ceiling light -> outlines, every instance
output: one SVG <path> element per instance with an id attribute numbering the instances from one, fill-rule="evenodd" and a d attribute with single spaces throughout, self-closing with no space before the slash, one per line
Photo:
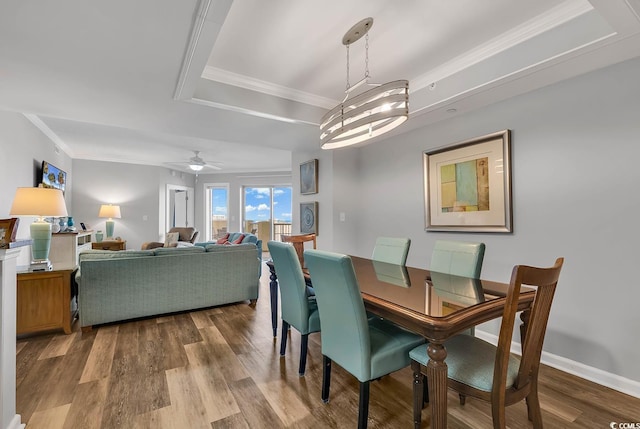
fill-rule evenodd
<path id="1" fill-rule="evenodd" d="M 191 161 L 189 164 L 190 169 L 197 172 L 202 170 L 204 167 L 204 163 L 202 163 L 195 161 Z"/>
<path id="2" fill-rule="evenodd" d="M 203 159 L 199 157 L 199 151 L 194 151 L 195 156 L 189 159 L 189 166 L 191 170 L 197 172 L 201 171 L 204 167 L 205 163 Z"/>
<path id="3" fill-rule="evenodd" d="M 373 23 L 373 18 L 366 18 L 354 25 L 344 36 L 342 42 L 347 48 L 347 82 L 344 100 L 322 118 L 320 127 L 321 133 L 321 143 L 323 149 L 335 149 L 355 144 L 388 132 L 404 122 L 408 119 L 408 80 L 393 81 L 385 84 L 379 84 L 369 83 L 368 56 L 368 32 Z M 365 35 L 365 74 L 363 79 L 352 86 L 349 83 L 349 46 L 360 38 Z M 351 93 L 363 84 L 374 87 L 357 95 Z"/>

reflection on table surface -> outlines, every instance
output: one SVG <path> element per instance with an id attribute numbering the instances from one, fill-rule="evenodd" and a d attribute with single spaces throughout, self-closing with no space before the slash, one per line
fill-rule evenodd
<path id="1" fill-rule="evenodd" d="M 506 295 L 506 284 L 458 276 L 411 267 L 402 266 L 351 256 L 361 291 L 365 296 L 369 295 L 394 303 L 411 310 L 434 317 L 443 317 L 456 310 L 468 307 Z"/>

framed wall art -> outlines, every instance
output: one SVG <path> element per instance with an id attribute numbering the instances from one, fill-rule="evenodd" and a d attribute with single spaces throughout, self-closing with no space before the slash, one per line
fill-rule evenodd
<path id="1" fill-rule="evenodd" d="M 313 233 L 317 235 L 318 233 L 318 220 L 317 216 L 318 212 L 318 202 L 309 202 L 307 203 L 300 203 L 300 234 L 306 234 Z"/>
<path id="2" fill-rule="evenodd" d="M 510 130 L 505 130 L 423 153 L 424 177 L 425 221 L 427 231 L 499 232 L 512 232 L 512 223 L 510 153 Z"/>
<path id="3" fill-rule="evenodd" d="M 309 194 L 314 194 L 318 192 L 318 177 L 317 173 L 318 169 L 318 159 L 314 159 L 300 164 L 300 193 L 304 195 Z"/>
<path id="4" fill-rule="evenodd" d="M 16 235 L 19 223 L 19 218 L 11 218 L 7 219 L 0 219 L 0 244 L 7 244 L 16 241 Z"/>

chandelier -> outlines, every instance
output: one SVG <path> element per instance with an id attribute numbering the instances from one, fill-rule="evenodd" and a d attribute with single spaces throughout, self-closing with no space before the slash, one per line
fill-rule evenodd
<path id="1" fill-rule="evenodd" d="M 398 80 L 382 84 L 369 83 L 368 56 L 369 43 L 368 32 L 373 23 L 373 18 L 369 17 L 362 20 L 349 29 L 342 39 L 347 51 L 347 74 L 346 95 L 342 102 L 325 114 L 321 121 L 321 144 L 323 149 L 334 149 L 349 146 L 383 134 L 397 127 L 408 119 L 408 80 Z M 365 35 L 365 71 L 364 78 L 352 86 L 349 82 L 349 46 L 358 40 Z M 374 88 L 354 95 L 355 90 L 364 85 L 370 86 Z"/>

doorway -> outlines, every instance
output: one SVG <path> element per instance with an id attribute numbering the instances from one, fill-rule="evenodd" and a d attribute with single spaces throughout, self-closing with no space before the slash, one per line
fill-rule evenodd
<path id="1" fill-rule="evenodd" d="M 194 200 L 193 196 L 194 192 L 193 188 L 176 185 L 167 184 L 166 192 L 165 225 L 164 232 L 168 231 L 173 227 L 190 227 L 194 226 Z"/>

